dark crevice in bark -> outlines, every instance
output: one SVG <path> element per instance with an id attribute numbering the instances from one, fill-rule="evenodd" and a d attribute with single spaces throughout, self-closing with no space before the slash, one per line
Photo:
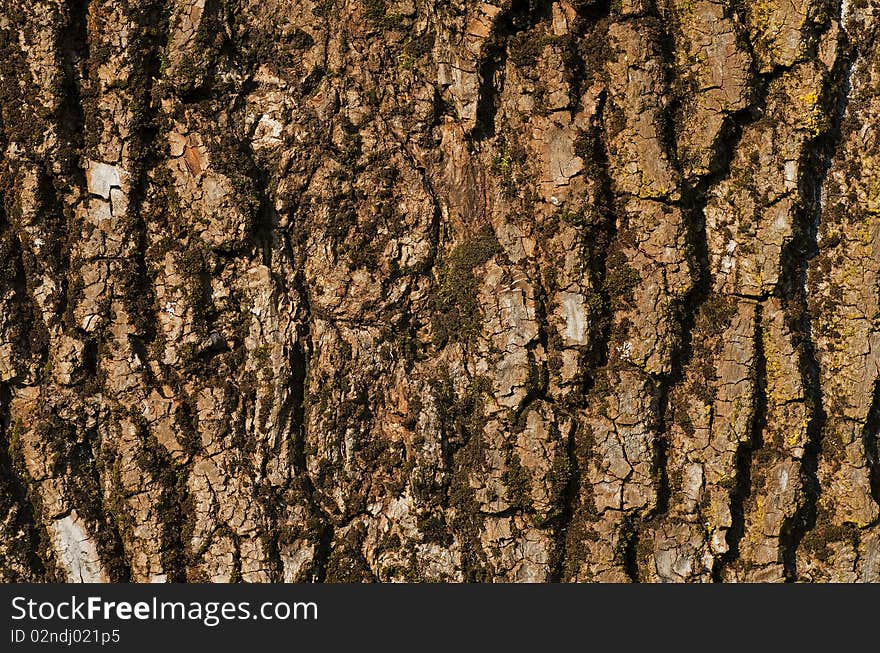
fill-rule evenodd
<path id="1" fill-rule="evenodd" d="M 598 327 L 595 338 L 591 338 L 587 350 L 579 363 L 584 370 L 583 383 L 580 389 L 584 397 L 588 396 L 595 383 L 595 372 L 607 365 L 610 344 L 613 313 L 611 297 L 606 284 L 609 247 L 614 241 L 618 233 L 616 201 L 612 186 L 613 182 L 608 171 L 608 151 L 605 136 L 605 124 L 604 115 L 608 100 L 607 93 L 603 91 L 598 100 L 595 117 L 589 140 L 591 158 L 593 162 L 591 173 L 599 181 L 595 206 L 599 221 L 591 232 L 584 235 L 581 245 L 583 256 L 593 290 L 600 297 L 602 310 L 598 318 Z"/>
<path id="2" fill-rule="evenodd" d="M 671 354 L 671 371 L 658 382 L 658 432 L 654 444 L 654 458 L 653 467 L 657 482 L 657 503 L 648 518 L 654 518 L 667 514 L 670 495 L 668 461 L 668 431 L 671 424 L 669 400 L 671 391 L 683 380 L 685 371 L 693 356 L 693 342 L 696 320 L 700 308 L 709 296 L 712 284 L 704 215 L 707 200 L 705 188 L 692 186 L 686 181 L 681 181 L 681 208 L 687 232 L 688 258 L 693 274 L 691 288 L 681 301 L 678 314 L 680 341 Z"/>
<path id="3" fill-rule="evenodd" d="M 556 521 L 557 525 L 555 529 L 553 562 L 548 577 L 549 582 L 563 582 L 566 566 L 566 538 L 571 527 L 576 503 L 580 491 L 581 473 L 576 451 L 579 426 L 574 426 L 565 441 L 565 454 L 567 458 L 569 467 L 569 475 L 568 480 L 559 500 L 561 505 L 561 509 Z"/>
<path id="4" fill-rule="evenodd" d="M 289 356 L 290 376 L 286 379 L 285 386 L 290 390 L 279 408 L 277 431 L 282 437 L 287 436 L 291 438 L 288 454 L 288 464 L 294 469 L 303 462 L 294 463 L 294 459 L 299 455 L 299 435 L 304 427 L 305 388 L 308 364 L 306 350 L 303 342 L 298 341 L 293 345 Z M 269 558 L 274 566 L 272 573 L 274 582 L 281 581 L 283 574 L 283 562 L 281 558 L 281 547 L 280 535 L 284 527 L 286 499 L 282 488 L 270 487 L 267 491 L 268 496 L 261 496 L 260 499 L 270 521 L 266 534 Z M 284 444 L 279 436 L 274 445 L 274 453 L 279 454 Z M 265 456 L 260 474 L 263 479 L 267 477 L 265 465 L 268 461 Z"/>
<path id="5" fill-rule="evenodd" d="M 67 437 L 82 438 L 75 442 L 67 443 L 70 447 L 64 452 L 65 470 L 58 476 L 66 476 L 68 484 L 68 507 L 77 509 L 80 515 L 93 525 L 97 548 L 100 553 L 111 582 L 129 582 L 131 577 L 130 562 L 126 555 L 120 531 L 120 526 L 112 516 L 102 484 L 102 475 L 104 471 L 99 455 L 101 444 L 99 435 L 95 429 L 84 429 L 81 424 L 74 424 Z M 80 430 L 85 432 L 81 435 Z"/>
<path id="6" fill-rule="evenodd" d="M 381 120 L 384 128 L 388 134 L 392 136 L 398 144 L 401 152 L 414 170 L 418 173 L 423 189 L 431 201 L 432 210 L 430 233 L 430 249 L 425 261 L 414 273 L 430 277 L 437 261 L 441 235 L 442 219 L 442 213 L 441 202 L 428 171 L 413 152 L 408 142 L 399 138 L 395 132 L 381 116 L 377 115 L 377 120 Z M 435 92 L 435 101 L 439 101 L 441 95 Z"/>
<path id="7" fill-rule="evenodd" d="M 163 572 L 168 582 L 185 582 L 188 578 L 186 573 L 188 544 L 184 535 L 188 525 L 190 500 L 186 483 L 186 466 L 177 464 L 169 453 L 152 437 L 147 423 L 136 411 L 132 410 L 139 442 L 135 459 L 142 472 L 157 488 L 156 512 L 159 524 L 159 554 Z M 121 543 L 125 541 L 123 534 L 124 527 L 118 518 L 118 510 L 127 511 L 126 505 L 116 507 L 116 519 L 112 520 L 117 539 Z M 99 471 L 105 477 L 109 476 L 112 483 L 116 483 L 111 470 L 106 468 L 115 466 L 116 460 Z M 192 424 L 186 424 L 186 430 L 196 431 Z M 114 492 L 122 494 L 123 487 L 115 487 Z M 128 544 L 137 543 L 136 539 L 128 539 Z M 124 501 L 126 497 L 115 498 L 115 501 Z M 130 574 L 130 560 L 126 573 Z M 108 500 L 105 491 L 104 502 Z M 117 451 L 116 456 L 122 455 Z"/>
<path id="8" fill-rule="evenodd" d="M 821 104 L 833 110 L 833 119 L 828 129 L 806 143 L 801 157 L 798 190 L 802 205 L 795 215 L 794 236 L 781 253 L 781 272 L 776 294 L 782 297 L 795 299 L 802 311 L 806 312 L 806 286 L 808 262 L 818 253 L 817 239 L 822 209 L 822 186 L 831 167 L 833 157 L 842 138 L 841 129 L 843 117 L 848 104 L 850 87 L 849 76 L 857 56 L 843 32 L 838 46 L 843 52 L 838 58 L 821 93 Z M 809 332 L 803 332 L 802 337 L 809 339 Z M 805 326 L 809 327 L 809 320 Z"/>
<path id="9" fill-rule="evenodd" d="M 511 37 L 534 26 L 550 17 L 552 9 L 552 2 L 545 0 L 512 0 L 509 6 L 496 20 L 493 31 L 485 45 L 485 51 L 478 65 L 479 86 L 475 125 L 471 134 L 475 141 L 482 141 L 495 135 L 495 122 L 498 98 L 503 92 L 505 68 L 509 54 L 508 45 Z"/>
<path id="10" fill-rule="evenodd" d="M 69 271 L 71 267 L 71 244 L 66 213 L 71 212 L 57 192 L 60 181 L 51 174 L 49 165 L 45 165 L 39 174 L 39 194 L 44 216 L 41 226 L 50 237 L 39 252 L 41 258 L 40 263 L 46 267 L 45 271 L 58 285 L 57 297 L 51 303 L 55 309 L 55 313 L 44 317 L 50 328 L 63 320 L 67 307 L 68 299 Z M 67 152 L 61 155 L 75 158 L 71 153 Z"/>
<path id="11" fill-rule="evenodd" d="M 807 439 L 800 465 L 800 474 L 802 489 L 802 496 L 795 514 L 782 525 L 780 540 L 780 546 L 785 578 L 789 582 L 797 580 L 797 554 L 798 548 L 805 535 L 813 529 L 816 524 L 821 487 L 818 475 L 819 460 L 822 447 L 822 433 L 828 417 L 824 411 L 818 365 L 812 343 L 809 339 L 801 344 L 798 361 L 809 408 L 809 421 L 807 427 Z M 805 314 L 802 319 L 808 320 L 809 316 Z"/>
<path id="12" fill-rule="evenodd" d="M 311 582 L 324 582 L 331 551 L 334 532 L 333 522 L 328 514 L 323 510 L 312 478 L 309 472 L 306 451 L 307 425 L 307 402 L 310 362 L 312 349 L 311 336 L 311 322 L 312 316 L 307 285 L 303 272 L 299 269 L 294 276 L 294 283 L 301 305 L 297 327 L 297 347 L 291 356 L 292 385 L 296 398 L 292 403 L 290 430 L 293 440 L 291 444 L 291 465 L 293 472 L 293 483 L 301 489 L 310 512 L 317 522 L 317 532 L 312 534 L 316 537 Z"/>
<path id="13" fill-rule="evenodd" d="M 60 31 L 57 45 L 61 56 L 63 77 L 58 126 L 62 141 L 69 147 L 70 159 L 66 163 L 65 172 L 77 175 L 81 184 L 81 188 L 85 189 L 84 176 L 73 153 L 83 150 L 84 144 L 85 111 L 83 105 L 83 83 L 90 55 L 90 43 L 87 24 L 89 8 L 91 0 L 68 0 L 65 29 Z"/>
<path id="14" fill-rule="evenodd" d="M 659 57 L 662 63 L 664 82 L 665 97 L 661 99 L 662 105 L 659 112 L 658 138 L 671 164 L 680 180 L 679 184 L 684 188 L 686 178 L 683 172 L 682 162 L 678 153 L 677 136 L 677 116 L 681 110 L 683 98 L 676 91 L 676 77 L 679 72 L 675 65 L 675 39 L 663 18 L 659 14 L 653 2 L 644 26 L 656 36 L 656 44 L 659 49 Z"/>
<path id="15" fill-rule="evenodd" d="M 248 226 L 248 234 L 252 240 L 263 265 L 272 271 L 273 235 L 277 229 L 279 220 L 272 197 L 271 185 L 272 181 L 270 173 L 257 159 L 252 144 L 259 123 L 255 120 L 248 131 L 235 146 L 242 161 L 245 165 L 245 169 L 236 171 L 246 176 L 251 181 L 257 204 Z M 232 112 L 240 112 L 243 118 L 246 112 L 246 101 L 248 96 L 256 88 L 253 71 L 244 82 L 233 103 Z"/>
<path id="16" fill-rule="evenodd" d="M 645 519 L 649 520 L 668 513 L 672 490 L 670 486 L 668 465 L 670 442 L 668 435 L 668 423 L 664 422 L 660 424 L 660 430 L 654 444 L 654 458 L 652 463 L 657 485 L 657 494 L 655 507 Z M 662 389 L 658 406 L 658 414 L 662 416 L 667 415 L 670 385 Z"/>
<path id="17" fill-rule="evenodd" d="M 863 432 L 863 439 L 869 470 L 871 492 L 873 500 L 880 506 L 880 447 L 880 400 L 880 380 L 875 382 L 873 399 Z"/>
<path id="18" fill-rule="evenodd" d="M 240 583 L 243 581 L 242 576 L 242 563 L 240 539 L 236 533 L 232 529 L 227 526 L 225 529 L 225 534 L 233 544 L 232 557 L 232 567 L 230 571 L 229 583 Z"/>
<path id="19" fill-rule="evenodd" d="M 611 298 L 606 287 L 608 245 L 614 241 L 617 233 L 617 218 L 611 177 L 608 171 L 608 152 L 604 134 L 606 128 L 604 118 L 605 107 L 608 100 L 606 92 L 602 92 L 598 100 L 594 121 L 589 134 L 590 158 L 593 162 L 590 173 L 599 181 L 596 202 L 596 210 L 601 219 L 594 232 L 585 235 L 581 245 L 592 286 L 601 298 L 602 313 L 599 317 L 600 328 L 590 342 L 588 351 L 582 356 L 579 364 L 583 372 L 581 394 L 588 402 L 596 380 L 596 372 L 607 365 L 611 335 L 612 317 Z M 582 426 L 578 425 L 573 428 L 566 444 L 570 475 L 562 496 L 563 508 L 560 515 L 556 541 L 557 561 L 549 576 L 556 581 L 563 580 L 568 567 L 568 559 L 571 538 L 579 535 L 571 532 L 584 489 L 582 467 L 587 461 L 577 452 L 588 448 L 582 441 L 586 436 Z"/>
<path id="20" fill-rule="evenodd" d="M 632 514 L 625 517 L 621 529 L 620 555 L 622 566 L 630 582 L 637 583 L 641 581 L 639 572 L 637 556 L 639 547 L 639 531 L 641 524 L 641 520 L 636 515 Z"/>
<path id="21" fill-rule="evenodd" d="M 608 26 L 608 20 L 611 10 L 611 0 L 596 0 L 587 4 L 577 3 L 574 8 L 578 15 L 571 27 L 571 36 L 563 43 L 563 59 L 565 79 L 569 86 L 570 101 L 573 107 L 579 107 L 583 93 L 599 70 L 598 66 L 602 65 L 607 43 L 605 36 Z"/>
<path id="22" fill-rule="evenodd" d="M 83 84 L 86 74 L 90 52 L 87 23 L 90 0 L 67 0 L 65 28 L 59 32 L 57 46 L 61 56 L 62 72 L 62 90 L 57 123 L 60 151 L 59 156 L 62 179 L 69 180 L 69 185 L 84 194 L 86 190 L 85 175 L 80 164 L 79 156 L 85 146 L 85 113 L 83 103 Z M 59 258 L 58 270 L 52 270 L 59 286 L 59 314 L 63 317 L 67 312 L 71 264 L 71 242 L 69 227 L 72 207 L 66 206 L 59 194 L 61 190 L 59 180 L 53 179 L 53 186 L 50 200 L 57 215 L 62 216 L 62 231 L 53 235 L 54 242 L 49 244 Z"/>
<path id="23" fill-rule="evenodd" d="M 136 337 L 146 343 L 152 342 L 156 336 L 156 317 L 153 311 L 155 302 L 145 254 L 149 245 L 147 222 L 151 217 L 146 209 L 151 183 L 151 175 L 164 161 L 163 148 L 156 146 L 160 141 L 159 108 L 153 97 L 154 84 L 161 76 L 161 54 L 170 37 L 164 0 L 143 8 L 143 15 L 139 16 L 139 29 L 132 51 L 138 53 L 132 64 L 136 70 L 132 86 L 133 125 L 130 146 L 134 164 L 132 169 L 125 229 L 127 238 L 131 243 L 130 249 L 122 252 L 125 258 L 122 289 L 124 304 L 137 331 Z"/>
<path id="24" fill-rule="evenodd" d="M 267 571 L 269 582 L 276 583 L 283 581 L 283 563 L 280 550 L 281 536 L 280 521 L 283 516 L 278 507 L 284 508 L 284 498 L 277 492 L 272 492 L 277 488 L 273 488 L 259 496 L 265 511 L 267 522 L 263 527 L 262 540 L 265 546 Z M 266 496 L 267 492 L 271 495 Z"/>
<path id="25" fill-rule="evenodd" d="M 184 473 L 169 461 L 169 469 L 174 471 L 174 476 L 166 480 L 162 493 L 162 499 L 160 505 L 160 510 L 169 510 L 168 514 L 163 515 L 163 525 L 161 539 L 163 552 L 162 556 L 163 570 L 167 576 L 167 581 L 174 583 L 185 582 L 187 578 L 188 553 L 190 549 L 190 544 L 184 536 L 188 529 L 188 522 L 195 517 L 189 513 L 188 509 L 191 505 L 191 498 L 185 482 L 188 470 Z"/>
<path id="26" fill-rule="evenodd" d="M 540 278 L 534 281 L 535 319 L 537 330 L 537 344 L 533 342 L 527 348 L 530 367 L 534 370 L 534 376 L 530 379 L 525 395 L 511 416 L 511 423 L 517 423 L 532 403 L 539 400 L 549 403 L 555 403 L 554 398 L 548 394 L 549 378 L 549 372 L 546 360 L 538 362 L 533 355 L 536 349 L 545 352 L 549 351 L 549 339 L 547 329 L 548 321 L 546 308 L 548 300 L 547 293 L 542 284 Z"/>
<path id="27" fill-rule="evenodd" d="M 606 18 L 610 15 L 612 8 L 612 0 L 589 0 L 585 2 L 574 2 L 574 8 L 579 18 L 592 21 L 597 21 Z"/>
<path id="28" fill-rule="evenodd" d="M 3 495 L 0 505 L 10 502 L 17 506 L 16 519 L 10 526 L 13 531 L 21 532 L 26 548 L 20 553 L 26 565 L 29 576 L 21 578 L 6 578 L 7 581 L 40 581 L 47 580 L 47 569 L 38 552 L 38 544 L 40 540 L 40 527 L 34 506 L 29 498 L 27 485 L 18 472 L 13 457 L 15 453 L 15 443 L 11 433 L 10 405 L 12 394 L 7 383 L 0 383 L 0 489 Z"/>
<path id="29" fill-rule="evenodd" d="M 736 455 L 734 484 L 730 491 L 730 510 L 732 523 L 725 534 L 726 543 L 728 548 L 725 553 L 715 558 L 712 570 L 712 577 L 715 582 L 723 581 L 725 569 L 739 558 L 739 546 L 745 533 L 745 513 L 746 503 L 752 494 L 751 479 L 753 453 L 763 446 L 763 433 L 767 425 L 766 362 L 763 342 L 762 305 L 758 303 L 755 308 L 755 322 L 754 345 L 755 354 L 754 369 L 754 389 L 752 411 L 748 439 L 738 445 Z"/>
<path id="30" fill-rule="evenodd" d="M 809 261 L 818 253 L 818 230 L 821 219 L 823 185 L 842 137 L 842 123 L 849 100 L 851 72 L 858 56 L 846 33 L 842 31 L 837 44 L 841 51 L 823 91 L 824 104 L 834 109 L 834 116 L 829 129 L 807 144 L 802 158 L 799 191 L 803 206 L 796 216 L 794 239 L 782 253 L 782 270 L 777 292 L 788 298 L 786 316 L 798 354 L 798 362 L 809 411 L 807 441 L 801 461 L 800 472 L 803 493 L 795 514 L 783 524 L 780 546 L 786 581 L 797 581 L 797 550 L 805 535 L 815 527 L 818 513 L 818 502 L 821 492 L 818 470 L 822 446 L 822 437 L 827 418 L 824 408 L 818 361 L 812 335 L 812 320 L 807 303 L 807 273 Z"/>
<path id="31" fill-rule="evenodd" d="M 335 533 L 335 528 L 328 519 L 322 526 L 319 532 L 319 536 L 315 545 L 315 549 L 312 575 L 310 580 L 314 583 L 325 583 L 327 575 L 327 570 L 332 550 Z"/>

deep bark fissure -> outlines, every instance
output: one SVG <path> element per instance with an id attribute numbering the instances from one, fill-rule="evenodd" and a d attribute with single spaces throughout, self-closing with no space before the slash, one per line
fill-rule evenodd
<path id="1" fill-rule="evenodd" d="M 763 434 L 767 424 L 767 363 L 764 348 L 763 304 L 758 303 L 755 307 L 754 362 L 754 388 L 752 402 L 752 414 L 747 440 L 738 445 L 736 453 L 734 484 L 730 491 L 730 500 L 731 524 L 725 534 L 727 551 L 715 559 L 712 571 L 713 580 L 717 582 L 724 580 L 724 571 L 739 558 L 741 542 L 745 534 L 747 502 L 752 495 L 752 470 L 754 453 L 763 446 Z"/>
<path id="2" fill-rule="evenodd" d="M 599 98 L 590 135 L 591 152 L 594 163 L 593 169 L 599 177 L 597 210 L 603 221 L 595 228 L 599 235 L 593 237 L 592 246 L 588 246 L 586 235 L 581 245 L 593 285 L 601 298 L 602 311 L 598 336 L 590 341 L 588 351 L 579 362 L 583 377 L 580 392 L 586 402 L 590 401 L 591 392 L 596 380 L 596 375 L 607 365 L 611 334 L 613 312 L 610 297 L 605 282 L 608 271 L 608 247 L 615 239 L 617 232 L 617 211 L 612 179 L 607 171 L 608 153 L 605 132 L 604 114 L 608 100 L 607 91 L 603 91 Z M 578 426 L 573 429 L 566 445 L 570 476 L 563 494 L 563 509 L 560 515 L 556 548 L 558 562 L 550 577 L 555 580 L 563 580 L 567 569 L 570 532 L 578 509 L 577 505 L 582 493 L 582 481 L 581 461 L 577 451 L 585 445 L 578 440 L 584 438 L 583 427 Z M 599 38 L 601 34 L 592 34 L 591 38 Z"/>
<path id="3" fill-rule="evenodd" d="M 875 382 L 875 386 L 872 404 L 868 414 L 862 436 L 867 458 L 869 469 L 871 492 L 874 502 L 880 505 L 880 380 Z"/>
<path id="4" fill-rule="evenodd" d="M 476 124 L 473 131 L 474 141 L 482 141 L 494 136 L 496 127 L 497 98 L 503 92 L 505 68 L 509 54 L 508 49 L 510 39 L 517 34 L 547 20 L 552 4 L 549 0 L 511 0 L 508 8 L 496 20 L 490 42 L 478 65 L 479 88 L 476 115 Z"/>
<path id="5" fill-rule="evenodd" d="M 787 321 L 792 332 L 799 355 L 798 362 L 809 411 L 806 444 L 800 465 L 803 496 L 794 515 L 784 523 L 780 540 L 781 555 L 787 582 L 797 581 L 798 548 L 803 539 L 816 525 L 821 488 L 818 473 L 823 433 L 827 419 L 824 404 L 818 361 L 812 335 L 812 319 L 808 306 L 807 269 L 809 262 L 818 252 L 818 232 L 822 217 L 822 198 L 823 186 L 842 138 L 841 130 L 849 99 L 851 73 L 858 59 L 858 50 L 850 44 L 848 35 L 842 30 L 838 45 L 841 49 L 823 92 L 830 95 L 827 104 L 835 109 L 830 127 L 806 146 L 803 161 L 803 170 L 799 183 L 799 193 L 805 205 L 798 215 L 795 237 L 783 254 L 779 288 L 792 305 L 787 311 Z"/>
<path id="6" fill-rule="evenodd" d="M 41 539 L 39 533 L 40 525 L 34 504 L 30 500 L 26 480 L 21 478 L 14 459 L 16 446 L 11 433 L 12 426 L 9 411 L 9 405 L 11 394 L 8 384 L 0 382 L 0 488 L 4 488 L 5 497 L 17 505 L 16 526 L 23 531 L 23 538 L 28 546 L 26 550 L 19 553 L 25 560 L 30 573 L 36 577 L 43 577 L 47 572 L 47 568 L 38 550 Z"/>

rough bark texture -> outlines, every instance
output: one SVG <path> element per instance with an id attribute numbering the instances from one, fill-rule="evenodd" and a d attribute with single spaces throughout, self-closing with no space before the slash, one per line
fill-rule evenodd
<path id="1" fill-rule="evenodd" d="M 4 581 L 880 581 L 880 327 L 880 5 L 874 0 L 496 0 L 0 0 L 0 578 Z"/>

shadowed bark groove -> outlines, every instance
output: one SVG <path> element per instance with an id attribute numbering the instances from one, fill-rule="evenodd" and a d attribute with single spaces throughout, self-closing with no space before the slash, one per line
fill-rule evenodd
<path id="1" fill-rule="evenodd" d="M 809 312 L 807 283 L 808 261 L 816 255 L 818 247 L 818 227 L 822 220 L 822 188 L 832 163 L 832 158 L 840 143 L 842 122 L 847 108 L 851 74 L 858 55 L 844 30 L 838 43 L 844 54 L 838 56 L 827 87 L 828 106 L 833 107 L 829 128 L 815 139 L 804 155 L 804 174 L 799 182 L 800 192 L 804 202 L 796 236 L 790 244 L 790 252 L 785 256 L 784 271 L 780 286 L 791 304 L 788 308 L 790 328 L 796 339 L 795 349 L 799 352 L 799 366 L 809 408 L 806 444 L 800 469 L 803 497 L 798 508 L 783 527 L 781 541 L 786 580 L 790 582 L 797 581 L 797 556 L 798 548 L 804 537 L 816 525 L 817 507 L 822 490 L 817 473 L 822 433 L 826 418 L 823 406 L 822 390 L 815 345 L 812 339 L 812 320 Z"/>
<path id="2" fill-rule="evenodd" d="M 736 451 L 735 468 L 736 469 L 730 494 L 730 507 L 732 523 L 726 533 L 727 551 L 714 560 L 712 572 L 713 580 L 719 581 L 724 579 L 725 568 L 740 557 L 740 543 L 746 532 L 745 504 L 752 492 L 752 472 L 755 454 L 763 445 L 763 433 L 767 424 L 767 363 L 764 351 L 764 335 L 762 323 L 762 308 L 760 304 L 756 308 L 755 318 L 754 353 L 754 372 L 755 376 L 752 413 L 748 439 L 740 444 Z"/>

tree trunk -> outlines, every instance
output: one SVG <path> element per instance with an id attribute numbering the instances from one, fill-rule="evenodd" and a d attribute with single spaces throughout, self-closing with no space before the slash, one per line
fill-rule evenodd
<path id="1" fill-rule="evenodd" d="M 880 61 L 877 0 L 613 0 L 319 0 L 0 0 L 0 440 L 0 578 L 4 581 L 880 581 L 880 384 Z"/>

